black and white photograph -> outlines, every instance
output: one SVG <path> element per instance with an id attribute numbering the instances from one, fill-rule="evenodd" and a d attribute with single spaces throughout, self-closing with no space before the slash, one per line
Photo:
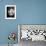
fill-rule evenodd
<path id="1" fill-rule="evenodd" d="M 16 5 L 6 5 L 5 8 L 5 19 L 16 19 Z"/>

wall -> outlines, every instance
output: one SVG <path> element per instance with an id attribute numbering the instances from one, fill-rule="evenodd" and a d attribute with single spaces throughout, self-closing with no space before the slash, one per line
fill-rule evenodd
<path id="1" fill-rule="evenodd" d="M 19 24 L 46 24 L 46 0 L 16 0 L 17 10 L 17 20 Z"/>

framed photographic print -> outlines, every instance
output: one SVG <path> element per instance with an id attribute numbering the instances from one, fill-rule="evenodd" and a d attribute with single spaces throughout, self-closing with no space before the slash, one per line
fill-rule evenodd
<path id="1" fill-rule="evenodd" d="M 5 8 L 5 19 L 16 19 L 16 5 L 6 5 Z"/>

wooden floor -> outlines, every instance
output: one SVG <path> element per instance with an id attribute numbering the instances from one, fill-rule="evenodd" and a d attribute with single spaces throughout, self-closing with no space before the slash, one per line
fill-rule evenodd
<path id="1" fill-rule="evenodd" d="M 15 46 L 46 46 L 46 42 L 41 41 L 37 41 L 33 42 L 31 40 L 25 41 L 27 40 L 21 40 L 19 44 L 12 45 Z M 8 44 L 0 44 L 0 46 L 8 46 Z M 11 45 L 10 44 L 10 46 L 11 46 Z"/>
<path id="2" fill-rule="evenodd" d="M 7 45 L 9 44 L 0 44 L 0 46 L 9 46 Z M 10 46 L 18 46 L 18 44 L 13 44 L 15 45 L 9 45 Z"/>
<path id="3" fill-rule="evenodd" d="M 31 40 L 25 41 L 27 40 L 21 40 L 20 44 L 18 45 L 21 46 L 46 46 L 46 42 L 44 41 L 36 41 L 32 42 Z"/>

